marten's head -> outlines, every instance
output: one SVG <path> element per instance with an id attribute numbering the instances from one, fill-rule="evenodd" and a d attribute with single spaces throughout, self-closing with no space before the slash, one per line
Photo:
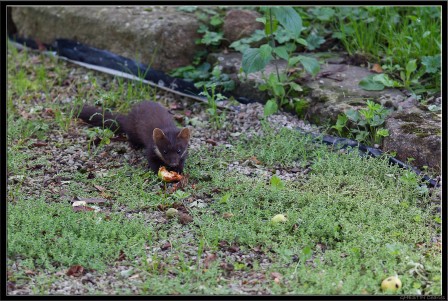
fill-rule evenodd
<path id="1" fill-rule="evenodd" d="M 182 159 L 187 155 L 188 145 L 190 137 L 190 131 L 187 127 L 179 131 L 179 129 L 172 130 L 170 129 L 165 131 L 165 132 L 158 128 L 154 128 L 153 132 L 154 150 L 157 156 L 169 167 L 174 168 L 178 167 Z"/>

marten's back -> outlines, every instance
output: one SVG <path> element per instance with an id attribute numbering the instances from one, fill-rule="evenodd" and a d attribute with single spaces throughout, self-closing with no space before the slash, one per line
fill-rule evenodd
<path id="1" fill-rule="evenodd" d="M 145 101 L 135 105 L 127 116 L 125 124 L 122 125 L 124 131 L 127 135 L 129 140 L 133 145 L 138 146 L 153 147 L 153 141 L 152 137 L 154 128 L 159 128 L 166 132 L 172 132 L 170 131 L 180 132 L 176 126 L 172 116 L 167 109 L 158 103 L 149 101 Z"/>

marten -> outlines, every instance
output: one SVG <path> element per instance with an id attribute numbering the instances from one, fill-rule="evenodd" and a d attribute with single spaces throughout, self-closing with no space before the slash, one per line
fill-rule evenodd
<path id="1" fill-rule="evenodd" d="M 78 117 L 84 121 L 95 126 L 106 127 L 117 133 L 125 133 L 131 146 L 138 149 L 144 147 L 146 156 L 150 170 L 151 168 L 156 174 L 161 166 L 165 166 L 169 169 L 179 173 L 183 173 L 184 164 L 188 154 L 188 145 L 190 138 L 190 130 L 186 128 L 179 129 L 175 124 L 172 114 L 164 107 L 158 103 L 150 101 L 143 101 L 133 106 L 127 115 L 112 113 L 106 110 L 103 117 L 102 110 L 87 105 L 83 107 Z"/>

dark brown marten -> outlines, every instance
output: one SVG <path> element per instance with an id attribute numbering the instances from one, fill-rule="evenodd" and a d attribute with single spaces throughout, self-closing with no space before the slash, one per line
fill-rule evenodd
<path id="1" fill-rule="evenodd" d="M 167 109 L 158 103 L 149 101 L 144 101 L 133 106 L 128 115 L 118 114 L 112 113 L 108 111 L 104 112 L 104 117 L 101 110 L 91 106 L 84 106 L 78 117 L 89 124 L 102 127 L 104 122 L 104 127 L 109 128 L 117 133 L 124 132 L 127 136 L 128 140 L 133 147 L 138 148 L 144 147 L 149 166 L 156 174 L 160 166 L 165 166 L 169 169 L 182 174 L 185 161 L 187 157 L 188 145 L 190 137 L 190 130 L 187 128 L 180 129 L 176 126 L 172 116 Z"/>

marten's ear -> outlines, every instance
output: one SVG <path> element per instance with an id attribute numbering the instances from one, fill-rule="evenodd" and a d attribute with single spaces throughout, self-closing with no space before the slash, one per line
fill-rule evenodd
<path id="1" fill-rule="evenodd" d="M 190 138 L 190 132 L 189 128 L 183 128 L 180 132 L 177 137 L 181 139 L 189 140 Z"/>
<path id="2" fill-rule="evenodd" d="M 153 131 L 153 140 L 156 141 L 163 139 L 165 136 L 164 132 L 160 129 L 159 128 L 155 128 Z"/>

